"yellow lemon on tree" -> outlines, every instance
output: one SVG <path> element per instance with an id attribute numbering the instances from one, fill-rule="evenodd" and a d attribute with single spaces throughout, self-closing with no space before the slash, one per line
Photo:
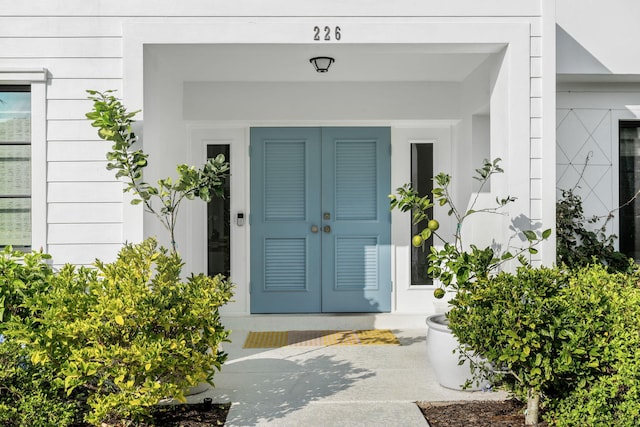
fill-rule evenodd
<path id="1" fill-rule="evenodd" d="M 433 219 L 430 219 L 427 224 L 427 228 L 433 231 L 435 231 L 439 229 L 439 223 L 437 220 Z"/>
<path id="2" fill-rule="evenodd" d="M 412 239 L 412 243 L 414 247 L 418 247 L 422 246 L 423 240 L 422 236 L 418 234 L 419 235 L 414 235 Z"/>
<path id="3" fill-rule="evenodd" d="M 434 297 L 437 299 L 441 299 L 445 296 L 445 292 L 443 288 L 436 288 L 434 291 Z"/>
<path id="4" fill-rule="evenodd" d="M 427 240 L 431 237 L 432 233 L 432 231 L 428 228 L 426 228 L 422 230 L 420 234 L 423 240 Z"/>

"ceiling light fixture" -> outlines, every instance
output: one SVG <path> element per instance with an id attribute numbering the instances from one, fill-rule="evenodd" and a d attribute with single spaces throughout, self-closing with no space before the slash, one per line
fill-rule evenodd
<path id="1" fill-rule="evenodd" d="M 314 66 L 315 70 L 319 73 L 324 73 L 328 72 L 329 68 L 334 61 L 335 63 L 335 59 L 331 57 L 327 57 L 319 56 L 321 57 L 316 57 L 312 58 L 309 60 Z"/>

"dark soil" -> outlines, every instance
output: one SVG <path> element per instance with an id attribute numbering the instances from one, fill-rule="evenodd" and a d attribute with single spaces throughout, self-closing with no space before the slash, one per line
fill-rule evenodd
<path id="1" fill-rule="evenodd" d="M 171 405 L 163 407 L 154 412 L 154 425 L 157 427 L 197 427 L 224 426 L 230 406 L 230 404 L 207 404 L 201 403 L 197 404 Z"/>
<path id="2" fill-rule="evenodd" d="M 196 404 L 182 404 L 162 406 L 158 407 L 153 412 L 153 422 L 148 424 L 142 424 L 146 427 L 199 427 L 224 426 L 231 404 L 201 403 Z M 74 427 L 90 427 L 88 424 L 84 423 L 74 424 Z M 108 424 L 106 423 L 102 426 L 118 427 L 123 424 Z"/>
<path id="3" fill-rule="evenodd" d="M 454 402 L 418 402 L 418 405 L 431 427 L 519 427 L 524 426 L 524 415 L 525 405 L 515 400 L 506 400 L 504 401 L 476 401 Z M 547 427 L 547 423 L 539 422 L 538 427 Z"/>

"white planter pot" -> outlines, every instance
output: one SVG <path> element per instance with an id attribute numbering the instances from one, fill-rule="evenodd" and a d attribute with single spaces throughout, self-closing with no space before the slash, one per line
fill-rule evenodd
<path id="1" fill-rule="evenodd" d="M 478 385 L 474 380 L 471 372 L 469 360 L 459 366 L 459 353 L 454 351 L 458 346 L 458 341 L 449 328 L 447 319 L 445 314 L 438 314 L 427 317 L 426 322 L 428 327 L 426 339 L 427 343 L 427 358 L 435 372 L 438 382 L 444 387 L 460 391 L 467 380 L 472 380 L 471 386 L 464 390 L 471 391 L 475 391 L 485 389 L 489 387 L 488 381 L 482 381 Z"/>

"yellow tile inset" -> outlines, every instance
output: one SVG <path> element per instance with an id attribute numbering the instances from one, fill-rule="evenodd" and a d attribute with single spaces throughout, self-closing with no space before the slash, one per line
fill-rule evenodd
<path id="1" fill-rule="evenodd" d="M 249 332 L 243 348 L 273 348 L 287 346 L 299 347 L 304 346 L 339 346 L 362 345 L 400 345 L 399 341 L 392 331 L 388 330 L 369 330 L 347 331 L 323 330 L 309 330 L 305 331 L 283 331 Z"/>
<path id="2" fill-rule="evenodd" d="M 362 345 L 400 345 L 398 338 L 389 330 L 359 330 L 357 334 Z"/>
<path id="3" fill-rule="evenodd" d="M 288 333 L 285 331 L 270 331 L 266 332 L 249 332 L 243 348 L 273 348 L 282 347 L 287 345 L 287 337 Z"/>

